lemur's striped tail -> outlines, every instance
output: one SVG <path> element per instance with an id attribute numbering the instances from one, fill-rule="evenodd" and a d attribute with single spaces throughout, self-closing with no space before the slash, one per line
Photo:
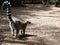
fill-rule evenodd
<path id="1" fill-rule="evenodd" d="M 9 1 L 7 4 L 7 15 L 10 21 L 13 21 L 11 15 L 11 5 Z"/>
<path id="2" fill-rule="evenodd" d="M 10 22 L 12 22 L 13 21 L 11 15 L 11 6 L 10 2 L 6 1 L 4 1 L 2 5 L 4 10 L 5 8 L 6 10 L 6 14 Z"/>

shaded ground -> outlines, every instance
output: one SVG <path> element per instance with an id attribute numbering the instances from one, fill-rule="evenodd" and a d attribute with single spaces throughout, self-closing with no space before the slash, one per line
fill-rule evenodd
<path id="1" fill-rule="evenodd" d="M 36 5 L 31 4 L 33 5 L 27 5 L 27 7 L 24 7 L 12 8 L 12 15 L 14 19 L 19 20 L 23 22 L 28 19 L 32 24 L 30 26 L 29 24 L 26 30 L 26 36 L 24 37 L 20 35 L 19 38 L 20 39 L 14 39 L 14 38 L 10 36 L 10 30 L 8 24 L 7 17 L 3 15 L 5 14 L 2 13 L 2 10 L 0 14 L 1 14 L 0 19 L 0 45 L 60 45 L 60 14 L 59 16 L 60 12 L 60 8 L 54 7 L 55 6 L 48 7 L 44 7 L 38 4 L 39 5 L 34 4 Z"/>

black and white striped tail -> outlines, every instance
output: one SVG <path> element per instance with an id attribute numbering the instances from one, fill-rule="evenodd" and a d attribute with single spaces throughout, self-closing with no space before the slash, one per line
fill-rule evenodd
<path id="1" fill-rule="evenodd" d="M 11 14 L 11 5 L 9 1 L 7 4 L 6 11 L 7 9 L 7 15 L 10 21 L 12 21 Z"/>
<path id="2" fill-rule="evenodd" d="M 11 5 L 9 1 L 4 1 L 2 5 L 3 10 L 6 9 L 6 14 L 10 22 L 11 20 L 12 22 L 11 13 Z"/>

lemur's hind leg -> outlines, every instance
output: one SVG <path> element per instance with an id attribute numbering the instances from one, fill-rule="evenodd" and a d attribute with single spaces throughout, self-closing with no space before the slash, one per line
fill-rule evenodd
<path id="1" fill-rule="evenodd" d="M 11 32 L 11 36 L 14 36 L 14 30 L 10 21 L 9 24 Z"/>
<path id="2" fill-rule="evenodd" d="M 14 29 L 11 27 L 10 26 L 11 32 L 11 36 L 14 36 Z"/>
<path id="3" fill-rule="evenodd" d="M 15 36 L 14 32 L 15 33 L 13 28 L 13 37 L 14 36 Z"/>
<path id="4" fill-rule="evenodd" d="M 19 30 L 16 30 L 16 38 L 18 38 Z"/>
<path id="5" fill-rule="evenodd" d="M 23 34 L 23 30 L 21 30 L 21 34 Z"/>

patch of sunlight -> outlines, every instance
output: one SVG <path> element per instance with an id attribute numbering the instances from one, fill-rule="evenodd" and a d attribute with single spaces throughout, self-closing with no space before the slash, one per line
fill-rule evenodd
<path id="1" fill-rule="evenodd" d="M 56 14 L 57 12 L 58 11 L 53 11 L 48 14 Z"/>

